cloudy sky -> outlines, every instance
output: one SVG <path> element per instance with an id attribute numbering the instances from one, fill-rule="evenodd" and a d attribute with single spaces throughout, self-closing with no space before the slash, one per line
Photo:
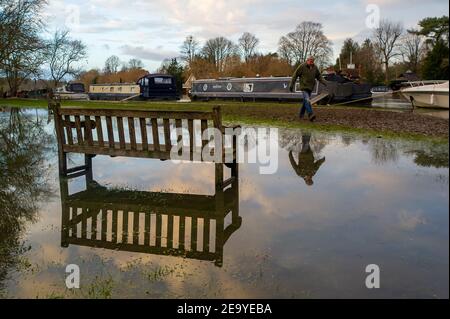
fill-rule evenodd
<path id="1" fill-rule="evenodd" d="M 141 59 L 150 71 L 156 70 L 164 58 L 176 57 L 179 53 L 179 48 L 185 37 L 191 34 L 202 42 L 211 37 L 224 36 L 236 41 L 244 31 L 255 33 L 261 41 L 260 52 L 276 51 L 279 38 L 294 29 L 297 24 L 303 21 L 314 21 L 323 23 L 326 36 L 333 41 L 334 54 L 337 55 L 344 39 L 350 37 L 361 42 L 372 33 L 366 22 L 369 15 L 377 13 L 373 9 L 375 4 L 379 9 L 380 17 L 402 22 L 405 28 L 415 27 L 420 19 L 430 16 L 449 15 L 449 5 L 447 0 L 318 0 L 313 1 L 295 0 L 182 0 L 49 0 L 49 6 L 45 13 L 49 33 L 58 28 L 70 28 L 73 37 L 83 39 L 89 50 L 89 59 L 84 63 L 86 67 L 103 67 L 106 57 L 115 54 L 125 61 L 133 57 Z"/>

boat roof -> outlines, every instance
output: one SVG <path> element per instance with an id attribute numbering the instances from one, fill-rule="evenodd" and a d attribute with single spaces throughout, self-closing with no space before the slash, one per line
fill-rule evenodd
<path id="1" fill-rule="evenodd" d="M 227 82 L 256 81 L 272 81 L 276 80 L 283 81 L 289 80 L 292 78 L 290 77 L 252 77 L 250 78 L 228 78 L 208 79 L 202 79 L 192 81 L 195 82 L 223 82 Z"/>
<path id="2" fill-rule="evenodd" d="M 90 84 L 90 86 L 135 86 L 138 84 L 134 83 L 106 83 L 102 84 Z"/>

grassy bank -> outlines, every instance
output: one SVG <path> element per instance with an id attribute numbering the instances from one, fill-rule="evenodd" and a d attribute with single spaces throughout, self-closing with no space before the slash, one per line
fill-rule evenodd
<path id="1" fill-rule="evenodd" d="M 298 110 L 298 103 L 239 102 L 225 101 L 183 103 L 169 102 L 142 102 L 138 101 L 122 102 L 88 101 L 63 101 L 63 107 L 91 108 L 122 108 L 147 110 L 151 109 L 178 110 L 182 109 L 197 110 L 208 110 L 215 105 L 222 105 L 223 120 L 228 123 L 293 128 L 299 128 L 329 132 L 341 132 L 366 136 L 388 138 L 397 138 L 419 140 L 425 140 L 437 143 L 448 143 L 448 120 L 438 119 L 427 116 L 389 110 L 377 110 L 365 107 L 347 106 L 331 107 L 327 106 L 315 107 L 318 115 L 318 121 L 313 123 L 305 120 L 299 120 L 297 116 Z M 47 108 L 47 101 L 43 100 L 17 99 L 0 100 L 0 107 Z"/>

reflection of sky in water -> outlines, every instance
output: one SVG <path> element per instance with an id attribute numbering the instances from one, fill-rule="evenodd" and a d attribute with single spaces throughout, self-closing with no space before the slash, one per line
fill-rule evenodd
<path id="1" fill-rule="evenodd" d="M 279 171 L 274 175 L 259 175 L 257 164 L 241 164 L 239 169 L 240 181 L 240 213 L 242 225 L 225 244 L 223 268 L 217 268 L 210 262 L 174 257 L 104 250 L 71 245 L 67 248 L 60 248 L 61 206 L 58 195 L 41 205 L 38 221 L 27 228 L 25 238 L 33 249 L 26 254 L 32 266 L 20 273 L 14 273 L 8 284 L 8 295 L 23 297 L 45 297 L 53 294 L 72 295 L 64 289 L 64 266 L 73 262 L 80 265 L 82 274 L 82 286 L 101 287 L 112 277 L 112 296 L 163 297 L 418 297 L 448 297 L 448 260 L 449 243 L 448 220 L 448 168 L 423 167 L 414 163 L 414 151 L 423 150 L 430 153 L 429 146 L 416 143 L 405 143 L 317 134 L 312 135 L 311 144 L 315 157 L 327 159 L 314 177 L 314 186 L 307 186 L 302 178 L 296 175 L 289 161 L 288 150 L 300 151 L 301 131 L 292 130 L 280 132 Z M 195 194 L 214 194 L 214 165 L 192 163 L 176 164 L 156 160 L 98 157 L 93 160 L 94 179 L 102 185 L 156 192 L 160 191 Z M 365 288 L 365 266 L 374 263 L 381 267 L 381 289 L 373 292 Z M 51 170 L 53 188 L 58 190 L 57 161 L 54 155 Z M 82 178 L 70 183 L 71 192 L 82 190 L 84 186 Z M 75 155 L 70 158 L 80 164 L 83 158 Z M 440 153 L 449 151 L 444 148 Z"/>

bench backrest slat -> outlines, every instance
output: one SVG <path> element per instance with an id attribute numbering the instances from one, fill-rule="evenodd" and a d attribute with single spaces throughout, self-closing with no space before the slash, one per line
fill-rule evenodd
<path id="1" fill-rule="evenodd" d="M 146 119 L 144 118 L 139 118 L 140 128 L 141 133 L 142 149 L 144 151 L 148 151 L 148 143 L 147 130 Z"/>
<path id="2" fill-rule="evenodd" d="M 95 116 L 96 130 L 97 134 L 97 138 L 99 146 L 100 147 L 104 147 L 103 131 L 101 117 L 99 116 Z"/>
<path id="3" fill-rule="evenodd" d="M 119 137 L 120 149 L 125 149 L 125 136 L 123 122 L 123 117 L 120 116 L 116 118 L 117 120 L 117 124 Z"/>
<path id="4" fill-rule="evenodd" d="M 134 117 L 128 117 L 128 123 L 129 133 L 131 148 L 133 150 L 137 150 L 136 139 L 136 134 L 134 122 Z"/>
<path id="5" fill-rule="evenodd" d="M 75 118 L 75 123 L 77 138 L 77 144 L 79 145 L 83 145 L 83 136 L 81 128 L 81 120 L 79 115 L 76 115 Z M 66 127 L 67 129 L 67 126 Z"/>
<path id="6" fill-rule="evenodd" d="M 168 118 L 164 118 L 163 122 L 164 124 L 164 131 L 165 143 L 166 149 L 170 149 L 172 145 L 171 141 L 170 128 L 170 121 Z"/>

